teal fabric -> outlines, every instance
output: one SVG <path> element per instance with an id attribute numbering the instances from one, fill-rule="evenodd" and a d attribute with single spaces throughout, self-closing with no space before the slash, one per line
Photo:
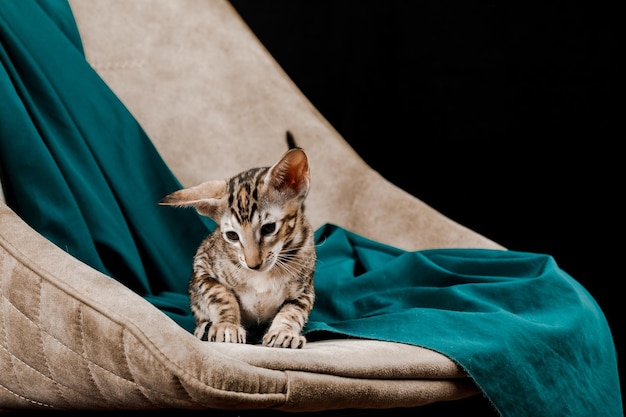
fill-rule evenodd
<path id="1" fill-rule="evenodd" d="M 331 224 L 316 230 L 318 262 L 315 280 L 317 299 L 305 331 L 310 339 L 342 336 L 392 341 L 426 347 L 448 356 L 468 372 L 502 416 L 623 416 L 615 347 L 604 314 L 588 292 L 545 254 L 477 249 L 443 249 L 408 252 L 372 241 Z M 140 294 L 189 331 L 194 330 L 187 292 L 192 256 L 201 240 L 215 225 L 193 211 L 160 207 L 155 202 L 180 186 L 137 122 L 85 61 L 79 35 L 68 4 L 61 0 L 20 0 L 0 2 L 0 170 L 8 204 L 28 223 L 61 248 Z"/>
<path id="2" fill-rule="evenodd" d="M 306 328 L 309 337 L 325 338 L 328 334 L 399 342 L 425 347 L 439 352 L 452 359 L 464 368 L 503 416 L 623 416 L 616 352 L 609 326 L 599 306 L 581 285 L 559 267 L 551 256 L 527 252 L 474 249 L 439 249 L 409 252 L 375 242 L 333 225 L 327 225 L 316 231 L 316 240 L 319 260 L 315 277 L 316 303 Z"/>
<path id="3" fill-rule="evenodd" d="M 0 173 L 7 203 L 30 225 L 70 254 L 108 275 L 116 278 L 189 327 L 193 321 L 184 301 L 172 304 L 171 299 L 180 299 L 175 294 L 185 293 L 191 272 L 192 255 L 201 240 L 212 227 L 212 223 L 195 215 L 192 211 L 165 209 L 157 205 L 158 200 L 181 186 L 162 160 L 149 139 L 133 117 L 85 60 L 77 27 L 67 1 L 55 0 L 0 1 Z"/>

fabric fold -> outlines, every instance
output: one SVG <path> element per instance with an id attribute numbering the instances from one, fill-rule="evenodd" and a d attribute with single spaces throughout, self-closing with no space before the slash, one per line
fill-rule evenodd
<path id="1" fill-rule="evenodd" d="M 372 241 L 334 225 L 327 225 L 317 231 L 318 265 L 315 277 L 316 303 L 305 330 L 310 338 L 324 338 L 328 335 L 392 341 L 425 347 L 445 355 L 464 368 L 503 415 L 620 415 L 621 397 L 615 347 L 610 329 L 602 310 L 585 288 L 560 268 L 550 255 L 515 251 L 482 249 L 436 249 L 412 252 L 397 249 Z"/>

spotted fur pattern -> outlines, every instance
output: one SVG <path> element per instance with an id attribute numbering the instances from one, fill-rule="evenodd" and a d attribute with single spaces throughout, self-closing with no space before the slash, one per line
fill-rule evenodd
<path id="1" fill-rule="evenodd" d="M 304 213 L 304 202 L 310 186 L 310 174 L 307 156 L 303 150 L 290 144 L 289 148 L 273 166 L 249 169 L 227 180 L 208 181 L 197 186 L 176 191 L 161 200 L 159 204 L 186 207 L 195 207 L 199 213 L 210 217 L 216 221 L 218 227 L 200 244 L 193 261 L 193 272 L 189 286 L 191 307 L 196 323 L 195 335 L 200 338 L 218 342 L 245 343 L 256 338 L 267 347 L 302 348 L 307 341 L 301 333 L 314 303 L 314 289 L 313 280 L 316 258 L 312 228 Z M 288 131 L 287 140 L 293 144 L 293 138 Z"/>

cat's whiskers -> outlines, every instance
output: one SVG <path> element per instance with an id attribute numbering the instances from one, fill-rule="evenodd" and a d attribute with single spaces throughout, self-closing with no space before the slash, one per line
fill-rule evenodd
<path id="1" fill-rule="evenodd" d="M 232 288 L 239 283 L 242 273 L 244 269 L 240 262 L 238 262 L 233 266 L 231 259 L 221 259 L 216 262 L 217 265 L 226 265 L 231 267 L 222 268 L 221 271 L 224 279 Z"/>
<path id="2" fill-rule="evenodd" d="M 306 244 L 299 247 L 292 247 L 286 250 L 282 250 L 279 254 L 279 258 L 286 259 L 300 259 L 298 258 L 306 259 L 305 254 L 308 251 L 304 250 L 311 247 L 314 247 L 314 245 L 308 245 Z"/>
<path id="3" fill-rule="evenodd" d="M 275 267 L 285 274 L 292 275 L 298 272 L 299 268 L 295 265 L 294 264 L 294 260 L 292 259 L 282 259 L 279 257 L 275 263 Z"/>

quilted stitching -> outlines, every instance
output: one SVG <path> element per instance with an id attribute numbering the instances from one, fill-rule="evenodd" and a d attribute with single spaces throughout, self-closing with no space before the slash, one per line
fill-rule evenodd
<path id="1" fill-rule="evenodd" d="M 159 392 L 147 386 L 139 386 L 133 378 L 128 350 L 136 356 L 141 346 L 118 325 L 101 317 L 94 319 L 94 312 L 74 299 L 45 294 L 60 290 L 43 283 L 3 253 L 2 264 L 2 361 L 3 375 L 12 375 L 10 387 L 5 379 L 3 388 L 13 395 L 18 405 L 26 402 L 39 405 L 54 404 L 61 407 L 71 404 L 64 398 L 71 398 L 73 406 L 77 407 L 76 398 L 80 399 L 79 407 L 95 408 L 106 407 L 154 407 L 166 397 L 183 406 L 188 395 L 180 395 L 183 389 Z M 166 373 L 159 364 L 153 362 L 152 366 L 162 373 Z M 162 399 L 155 404 L 149 397 L 157 397 Z M 53 330 L 62 330 L 57 336 Z M 9 329 L 21 329 L 12 333 Z M 95 350 L 100 355 L 92 356 Z M 105 323 L 107 327 L 103 329 L 101 323 Z M 74 317 L 68 320 L 67 315 Z"/>
<path id="2" fill-rule="evenodd" d="M 267 374 L 276 371 L 259 370 L 260 374 L 253 373 L 242 378 L 241 370 L 231 364 L 216 368 L 207 356 L 197 360 L 201 352 L 186 351 L 190 361 L 188 370 L 181 368 L 154 344 L 147 345 L 123 320 L 117 320 L 66 291 L 63 285 L 56 285 L 55 277 L 45 272 L 39 272 L 28 258 L 0 235 L 0 323 L 2 327 L 0 347 L 0 404 L 4 407 L 12 408 L 135 409 L 172 408 L 235 407 L 246 402 L 242 399 L 249 395 L 264 396 L 268 406 L 284 404 L 287 378 L 275 378 Z"/>

